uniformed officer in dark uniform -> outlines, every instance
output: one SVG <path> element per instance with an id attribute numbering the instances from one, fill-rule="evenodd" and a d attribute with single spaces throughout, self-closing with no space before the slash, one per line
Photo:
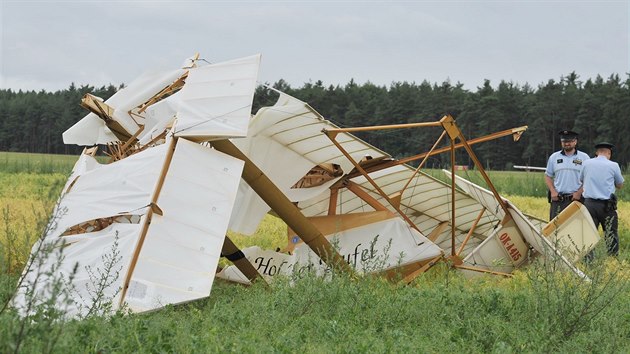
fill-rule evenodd
<path id="1" fill-rule="evenodd" d="M 567 130 L 559 131 L 562 149 L 554 153 L 549 157 L 545 173 L 545 182 L 547 186 L 550 205 L 550 220 L 552 219 L 570 204 L 574 200 L 581 200 L 582 196 L 582 183 L 580 180 L 580 175 L 583 161 L 588 160 L 589 156 L 586 153 L 576 150 L 578 134 L 575 132 Z"/>
<path id="2" fill-rule="evenodd" d="M 583 195 L 585 199 L 585 204 L 597 228 L 601 224 L 604 231 L 607 246 L 608 254 L 617 256 L 619 251 L 618 220 L 617 210 L 617 199 L 614 193 L 616 189 L 622 188 L 624 180 L 618 164 L 610 160 L 614 146 L 608 142 L 603 142 L 596 145 L 596 157 L 583 163 L 583 168 L 580 179 L 583 181 Z"/>

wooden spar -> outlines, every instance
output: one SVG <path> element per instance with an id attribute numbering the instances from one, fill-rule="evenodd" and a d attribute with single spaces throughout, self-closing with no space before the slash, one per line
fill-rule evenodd
<path id="1" fill-rule="evenodd" d="M 360 165 L 360 164 L 355 161 L 346 150 L 342 147 L 340 143 L 335 140 L 336 133 L 332 134 L 328 131 L 324 130 L 324 133 L 339 150 L 354 166 L 368 181 L 377 191 L 398 213 L 408 224 L 419 232 L 421 232 L 419 229 L 407 215 L 398 207 L 396 205 L 390 198 L 376 183 Z"/>
<path id="2" fill-rule="evenodd" d="M 137 138 L 139 135 L 144 129 L 144 125 L 143 125 L 139 127 L 139 129 L 122 145 L 117 147 L 117 157 L 114 153 L 110 156 L 109 163 L 110 163 L 116 160 L 120 160 L 126 157 L 127 155 L 127 151 L 131 145 L 132 144 L 137 141 Z"/>
<path id="3" fill-rule="evenodd" d="M 426 259 L 408 264 L 399 266 L 383 271 L 375 273 L 371 273 L 371 275 L 379 276 L 383 276 L 388 280 L 394 282 L 402 282 L 404 278 L 408 277 L 410 276 L 414 278 L 418 275 L 426 271 L 430 267 L 437 263 L 444 256 L 441 254 L 433 258 Z M 413 277 L 412 274 L 417 274 Z"/>
<path id="4" fill-rule="evenodd" d="M 451 140 L 451 168 L 452 172 L 451 189 L 451 255 L 455 257 L 455 241 L 456 209 L 455 205 L 456 201 L 455 194 L 455 185 L 456 187 L 455 180 L 455 155 L 454 140 Z"/>
<path id="5" fill-rule="evenodd" d="M 139 106 L 140 107 L 137 114 L 142 114 L 150 106 L 161 100 L 165 96 L 171 95 L 183 87 L 185 83 L 185 79 L 186 79 L 188 75 L 188 71 L 187 71 L 174 82 L 157 93 L 144 103 Z M 129 113 L 132 114 L 131 110 Z"/>
<path id="6" fill-rule="evenodd" d="M 163 131 L 155 137 L 145 144 L 140 146 L 140 147 L 135 150 L 136 153 L 145 150 L 150 147 L 152 146 L 160 140 L 165 138 L 167 133 L 166 131 Z"/>
<path id="7" fill-rule="evenodd" d="M 445 131 L 449 135 L 450 141 L 450 149 L 451 171 L 452 175 L 451 184 L 451 256 L 455 256 L 455 225 L 456 211 L 455 185 L 455 140 L 458 136 L 459 130 L 455 124 L 453 118 L 449 115 L 445 115 L 440 121 Z"/>
<path id="8" fill-rule="evenodd" d="M 416 278 L 421 274 L 425 272 L 443 258 L 443 254 L 432 259 L 428 262 L 418 269 L 407 275 L 402 279 L 402 283 L 409 284 Z"/>
<path id="9" fill-rule="evenodd" d="M 440 154 L 449 151 L 450 147 L 436 149 L 430 153 L 427 152 L 413 156 L 396 160 L 390 161 L 377 165 L 365 168 L 365 172 L 369 173 L 395 166 L 405 164 L 419 159 Z M 516 141 L 528 127 L 526 126 L 522 126 L 520 127 L 506 130 L 481 137 L 469 140 L 467 144 L 472 145 L 492 140 L 509 135 L 513 135 Z M 357 172 L 348 175 L 350 179 L 357 176 L 361 173 Z M 457 149 L 464 147 L 464 143 L 459 143 L 454 146 Z"/>
<path id="10" fill-rule="evenodd" d="M 217 150 L 241 160 L 245 162 L 242 177 L 255 192 L 276 212 L 278 216 L 284 220 L 291 229 L 295 231 L 306 244 L 328 265 L 334 268 L 351 273 L 352 269 L 348 264 L 321 233 L 277 187 L 252 161 L 227 139 L 212 141 L 211 145 Z"/>
<path id="11" fill-rule="evenodd" d="M 336 208 L 338 197 L 339 188 L 331 188 L 330 190 L 329 203 L 328 211 L 328 215 L 336 215 Z"/>
<path id="12" fill-rule="evenodd" d="M 449 224 L 449 222 L 447 221 L 443 221 L 438 224 L 431 232 L 427 237 L 430 241 L 435 243 L 435 242 L 439 236 Z"/>
<path id="13" fill-rule="evenodd" d="M 437 122 L 425 122 L 421 123 L 412 123 L 406 124 L 386 125 L 365 127 L 344 128 L 330 129 L 325 129 L 324 133 L 325 133 L 330 137 L 334 137 L 340 133 L 347 133 L 367 131 L 384 130 L 405 128 L 428 127 L 434 126 L 435 127 L 439 127 L 441 123 Z"/>
<path id="14" fill-rule="evenodd" d="M 108 105 L 96 96 L 86 93 L 81 101 L 81 106 L 95 114 L 104 121 L 106 125 L 119 140 L 126 141 L 134 134 L 126 130 L 113 116 L 114 112 L 114 108 Z"/>
<path id="15" fill-rule="evenodd" d="M 400 192 L 396 192 L 389 196 L 389 197 L 392 202 L 394 207 L 398 209 L 400 209 L 400 207 L 402 199 L 402 193 Z"/>
<path id="16" fill-rule="evenodd" d="M 485 269 L 462 265 L 461 264 L 459 265 L 452 265 L 456 268 L 458 268 L 466 270 L 492 274 L 496 275 L 500 275 L 508 277 L 512 277 L 513 275 L 508 273 L 493 271 Z"/>
<path id="17" fill-rule="evenodd" d="M 123 305 L 132 275 L 134 271 L 150 225 L 154 212 L 154 208 L 152 207 L 147 209 L 147 214 L 143 224 L 142 229 L 126 274 L 121 291 L 121 298 L 120 296 L 119 306 Z M 168 171 L 170 166 L 177 142 L 177 138 L 173 136 L 163 164 L 161 172 L 153 192 L 151 201 L 151 205 L 156 205 Z"/>
<path id="18" fill-rule="evenodd" d="M 387 210 L 387 208 L 370 195 L 358 185 L 352 181 L 348 181 L 347 186 L 346 184 L 347 189 L 354 193 L 358 197 L 367 203 L 373 208 L 378 211 L 383 211 Z"/>
<path id="19" fill-rule="evenodd" d="M 233 242 L 226 234 L 225 236 L 224 243 L 222 248 L 221 255 L 229 260 L 247 277 L 250 282 L 253 282 L 260 279 L 264 282 L 264 279 L 244 255 L 242 252 Z"/>
<path id="20" fill-rule="evenodd" d="M 141 125 L 137 131 L 127 140 L 121 148 L 121 150 L 124 154 L 128 148 L 137 140 L 137 138 L 144 129 L 144 125 Z"/>
<path id="21" fill-rule="evenodd" d="M 480 212 L 476 219 L 473 223 L 470 229 L 456 254 L 458 256 L 460 256 L 465 246 L 469 240 L 477 226 L 480 220 L 486 209 L 485 208 L 480 211 Z"/>
<path id="22" fill-rule="evenodd" d="M 186 70 L 180 77 L 171 84 L 163 89 L 159 92 L 154 95 L 145 102 L 139 106 L 138 113 L 140 114 L 144 112 L 149 106 L 161 100 L 163 97 L 171 95 L 183 87 L 187 78 L 189 74 L 189 70 Z M 199 53 L 196 53 L 193 57 L 193 63 L 191 68 L 196 66 L 195 62 L 199 57 Z M 132 114 L 131 110 L 129 113 Z"/>

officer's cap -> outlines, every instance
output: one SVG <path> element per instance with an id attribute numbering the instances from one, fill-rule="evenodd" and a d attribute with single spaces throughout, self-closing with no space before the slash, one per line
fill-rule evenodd
<path id="1" fill-rule="evenodd" d="M 595 149 L 606 148 L 612 151 L 614 147 L 614 145 L 610 143 L 606 142 L 601 142 L 595 145 Z"/>
<path id="2" fill-rule="evenodd" d="M 573 140 L 578 138 L 578 133 L 568 130 L 563 130 L 559 132 L 559 133 L 561 140 Z"/>

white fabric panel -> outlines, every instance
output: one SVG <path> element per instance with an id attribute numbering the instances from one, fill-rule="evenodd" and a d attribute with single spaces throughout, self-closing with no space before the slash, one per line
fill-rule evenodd
<path id="1" fill-rule="evenodd" d="M 62 278 L 68 280 L 77 266 L 72 283 L 73 289 L 70 294 L 71 300 L 70 304 L 62 303 L 63 298 L 59 298 L 56 307 L 66 312 L 66 317 L 78 317 L 87 315 L 88 311 L 94 300 L 95 289 L 99 281 L 104 280 L 112 284 L 101 289 L 105 300 L 110 299 L 114 310 L 118 309 L 119 290 L 122 286 L 122 282 L 133 253 L 134 246 L 137 241 L 140 230 L 142 224 L 121 224 L 115 223 L 107 228 L 97 232 L 61 237 L 45 238 L 44 242 L 49 245 L 61 245 L 65 241 L 66 246 L 62 249 L 64 260 L 51 278 L 49 271 L 58 259 L 59 253 L 54 252 L 41 263 L 35 261 L 33 271 L 26 274 L 22 282 L 23 286 L 19 288 L 13 300 L 13 305 L 20 313 L 25 314 L 27 310 L 26 287 L 37 283 L 35 292 L 43 299 L 49 299 L 51 282 Z M 107 270 L 103 262 L 104 256 L 109 256 L 113 261 L 107 277 L 100 279 L 98 271 L 104 274 Z M 37 244 L 33 250 L 37 250 Z"/>
<path id="2" fill-rule="evenodd" d="M 405 221 L 398 217 L 339 232 L 334 235 L 327 235 L 332 244 L 336 244 L 342 257 L 360 273 L 379 271 L 393 268 L 432 258 L 442 254 L 442 250 L 417 231 L 409 226 Z M 294 254 L 298 259 L 298 263 L 304 265 L 317 258 L 311 249 L 306 244 L 302 244 L 296 248 Z"/>
<path id="3" fill-rule="evenodd" d="M 215 64 L 190 69 L 186 84 L 178 94 L 179 98 L 178 117 L 178 126 L 175 132 L 176 136 L 187 137 L 202 137 L 208 140 L 218 137 L 246 137 L 261 56 L 259 54 L 253 56 Z"/>
<path id="4" fill-rule="evenodd" d="M 119 140 L 107 127 L 102 119 L 100 119 L 95 113 L 90 113 L 65 131 L 62 135 L 64 144 L 73 144 L 85 146 L 89 146 L 99 144 L 105 144 L 117 141 Z"/>
<path id="5" fill-rule="evenodd" d="M 73 168 L 72 172 L 62 190 L 61 195 L 62 196 L 64 195 L 73 181 L 81 175 L 91 170 L 93 170 L 101 166 L 96 159 L 89 155 L 81 154 L 78 159 Z"/>
<path id="6" fill-rule="evenodd" d="M 258 136 L 244 141 L 251 144 L 251 149 L 243 151 L 254 164 L 264 172 L 267 176 L 283 193 L 287 193 L 291 187 L 316 165 L 303 158 L 293 151 L 285 148 L 273 140 L 263 136 Z M 250 235 L 255 232 L 258 225 L 270 208 L 244 181 L 239 188 L 239 196 L 230 221 L 230 229 L 235 232 Z M 236 141 L 242 146 L 244 138 Z"/>
<path id="7" fill-rule="evenodd" d="M 143 214 L 149 202 L 164 161 L 167 145 L 162 145 L 144 151 L 119 161 L 99 167 L 80 176 L 70 191 L 63 196 L 57 208 L 59 218 L 50 234 L 61 234 L 69 227 L 91 220 L 106 217 L 114 216 L 120 213 L 128 213 Z"/>
<path id="8" fill-rule="evenodd" d="M 511 273 L 514 268 L 518 267 L 528 260 L 528 256 L 529 248 L 518 225 L 512 220 L 508 220 L 498 228 L 462 261 L 466 264 L 478 268 L 507 273 Z"/>
<path id="9" fill-rule="evenodd" d="M 567 259 L 573 262 L 577 262 L 595 247 L 600 240 L 600 236 L 598 230 L 593 221 L 587 208 L 581 203 L 574 201 L 569 207 L 565 208 L 559 216 L 558 220 L 549 222 L 542 231 L 543 235 L 549 238 L 552 244 L 558 248 Z M 560 219 L 563 223 L 558 223 Z"/>
<path id="10" fill-rule="evenodd" d="M 162 133 L 166 128 L 170 124 L 174 121 L 176 113 L 177 101 L 178 94 L 175 94 L 150 106 L 144 111 L 145 121 L 145 126 L 143 132 L 138 137 L 140 144 L 144 145 Z"/>
<path id="11" fill-rule="evenodd" d="M 510 273 L 514 270 L 515 266 L 510 260 L 509 255 L 507 255 L 504 247 L 499 239 L 499 235 L 501 232 L 501 228 L 492 234 L 487 238 L 466 256 L 463 261 L 464 265 L 480 269 L 484 269 L 490 271 L 506 273 Z M 483 274 L 482 272 L 478 272 L 467 270 L 462 270 L 462 272 L 468 276 L 477 276 Z"/>
<path id="12" fill-rule="evenodd" d="M 136 132 L 138 127 L 134 120 L 128 113 L 128 111 L 145 102 L 150 98 L 161 90 L 169 85 L 185 72 L 181 69 L 176 70 L 147 73 L 142 75 L 132 82 L 126 87 L 120 90 L 110 97 L 105 103 L 114 108 L 114 116 L 119 123 L 132 134 Z M 63 140 L 65 144 L 89 145 L 102 144 L 118 141 L 116 137 L 107 127 L 104 121 L 94 114 L 90 113 L 70 128 L 63 133 Z"/>
<path id="13" fill-rule="evenodd" d="M 564 266 L 573 272 L 579 277 L 585 279 L 589 279 L 586 275 L 572 264 L 551 242 L 548 238 L 544 237 L 536 228 L 518 209 L 508 202 L 508 209 L 514 221 L 523 234 L 523 236 L 533 248 L 547 258 L 559 261 L 559 264 Z"/>
<path id="14" fill-rule="evenodd" d="M 133 311 L 143 311 L 174 303 L 179 303 L 209 296 L 234 201 L 244 162 L 217 151 L 183 139 L 179 139 L 157 203 L 163 212 L 163 216 L 154 214 L 134 272 L 130 284 L 130 291 L 125 299 Z"/>
<path id="15" fill-rule="evenodd" d="M 253 119 L 250 125 L 250 137 L 264 135 L 311 161 L 313 166 L 323 163 L 338 163 L 344 171 L 349 172 L 353 167 L 352 163 L 346 159 L 339 149 L 322 133 L 322 129 L 334 129 L 339 128 L 325 119 L 316 111 L 307 104 L 286 94 L 282 94 L 274 106 L 261 108 Z M 358 161 L 367 154 L 375 158 L 388 155 L 382 151 L 349 134 L 339 133 L 336 139 L 347 149 L 349 154 Z"/>
<path id="16" fill-rule="evenodd" d="M 489 213 L 494 214 L 500 221 L 505 215 L 505 213 L 491 191 L 475 184 L 456 175 L 455 178 L 456 185 L 463 190 L 487 209 Z M 451 177 L 452 173 L 446 170 L 442 170 L 450 179 Z M 506 198 L 502 198 L 503 201 L 507 202 Z"/>
<path id="17" fill-rule="evenodd" d="M 132 118 L 127 112 L 146 102 L 156 94 L 171 84 L 185 73 L 185 69 L 175 69 L 175 70 L 156 72 L 151 72 L 144 74 L 132 82 L 126 87 L 119 91 L 105 102 L 115 108 L 114 115 L 124 128 L 125 127 L 132 135 L 136 131 L 137 125 L 134 121 L 137 117 Z"/>
<path id="18" fill-rule="evenodd" d="M 433 258 L 442 254 L 442 250 L 417 231 L 409 227 L 401 218 L 395 217 L 390 219 L 342 231 L 325 237 L 336 247 L 344 260 L 359 273 L 376 273 L 386 270 Z M 248 260 L 266 280 L 271 281 L 274 276 L 298 274 L 311 271 L 320 276 L 326 276 L 331 269 L 317 257 L 307 244 L 300 243 L 295 249 L 292 255 L 285 254 L 253 247 L 242 250 Z M 244 276 L 233 265 L 217 275 L 218 277 L 244 283 Z"/>
<path id="19" fill-rule="evenodd" d="M 164 161 L 167 146 L 163 145 L 142 152 L 108 165 L 99 165 L 95 159 L 86 155 L 81 156 L 68 182 L 50 223 L 50 228 L 41 243 L 45 245 L 59 245 L 67 241 L 66 246 L 62 248 L 64 258 L 59 271 L 55 271 L 56 276 L 70 276 L 74 267 L 78 263 L 77 273 L 72 285 L 75 289 L 71 295 L 72 304 L 66 309 L 66 305 L 58 304 L 59 309 L 67 312 L 70 317 L 86 315 L 91 299 L 88 287 L 93 287 L 100 280 L 90 276 L 86 267 L 91 267 L 94 274 L 104 270 L 105 256 L 112 255 L 114 251 L 118 252 L 114 272 L 115 282 L 108 288 L 103 290 L 104 295 L 113 296 L 122 285 L 144 218 L 139 224 L 115 223 L 100 231 L 60 237 L 69 227 L 99 218 L 115 216 L 122 213 L 142 214 L 147 210 L 143 208 L 149 204 L 153 190 Z M 38 268 L 41 273 L 48 273 L 57 259 L 50 258 Z M 39 243 L 33 247 L 31 259 L 36 259 Z M 37 272 L 26 274 L 25 282 L 28 283 Z M 112 299 L 113 310 L 117 309 L 118 299 Z M 24 300 L 24 294 L 18 293 L 18 303 Z M 52 280 L 43 280 L 41 284 L 50 284 Z M 69 184 L 76 180 L 71 189 L 67 191 Z M 42 288 L 42 294 L 46 293 L 46 289 Z M 118 245 L 114 248 L 116 241 Z"/>
<path id="20" fill-rule="evenodd" d="M 229 224 L 229 229 L 234 232 L 240 233 L 246 235 L 250 235 L 254 233 L 265 214 L 271 209 L 254 191 L 244 180 L 241 180 L 237 190 L 237 196 L 235 202 L 235 206 L 232 211 Z"/>
<path id="21" fill-rule="evenodd" d="M 310 117 L 315 115 L 309 110 L 305 110 L 305 103 L 300 101 L 293 104 L 285 105 L 280 104 L 280 100 L 278 100 L 274 106 L 260 108 L 250 123 L 250 126 L 248 132 L 248 136 L 256 136 L 264 131 L 268 130 L 267 135 L 272 135 L 278 131 L 289 130 L 282 127 L 281 122 L 285 121 L 289 121 L 294 118 L 301 116 L 306 116 Z M 319 116 L 315 119 L 322 121 L 322 117 Z M 311 134 L 306 135 L 311 137 Z"/>

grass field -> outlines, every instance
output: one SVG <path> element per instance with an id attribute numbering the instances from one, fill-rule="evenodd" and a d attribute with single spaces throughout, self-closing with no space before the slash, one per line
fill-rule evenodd
<path id="1" fill-rule="evenodd" d="M 564 352 L 569 353 L 588 352 L 609 353 L 630 352 L 630 285 L 628 260 L 630 239 L 630 204 L 621 197 L 620 209 L 621 256 L 617 259 L 599 257 L 587 270 L 593 282 L 581 282 L 563 272 L 553 272 L 543 265 L 517 272 L 513 278 L 485 277 L 475 280 L 467 280 L 444 264 L 436 266 L 409 286 L 401 286 L 370 277 L 354 279 L 338 273 L 330 282 L 308 277 L 295 282 L 278 281 L 271 289 L 260 285 L 245 288 L 216 281 L 210 298 L 184 305 L 170 306 L 152 313 L 136 315 L 94 316 L 81 321 L 66 321 L 42 316 L 27 323 L 5 306 L 0 311 L 0 352 L 88 352 L 111 353 L 146 352 L 299 352 L 312 353 L 345 352 Z M 76 158 L 2 153 L 0 157 L 0 203 L 2 210 L 0 221 L 0 304 L 4 304 L 10 299 L 31 245 L 41 230 Z M 499 190 L 525 212 L 545 219 L 549 210 L 546 200 L 540 193 L 542 174 L 491 171 L 490 175 Z M 286 243 L 286 226 L 274 217 L 268 216 L 253 237 L 230 234 L 240 246 L 259 245 L 265 248 L 283 247 Z M 33 159 L 27 164 L 21 159 Z"/>
<path id="2" fill-rule="evenodd" d="M 0 152 L 0 172 L 11 173 L 17 173 L 21 172 L 32 173 L 42 173 L 46 174 L 53 173 L 60 173 L 65 174 L 69 173 L 77 160 L 77 156 L 67 155 L 33 154 L 29 153 Z"/>

